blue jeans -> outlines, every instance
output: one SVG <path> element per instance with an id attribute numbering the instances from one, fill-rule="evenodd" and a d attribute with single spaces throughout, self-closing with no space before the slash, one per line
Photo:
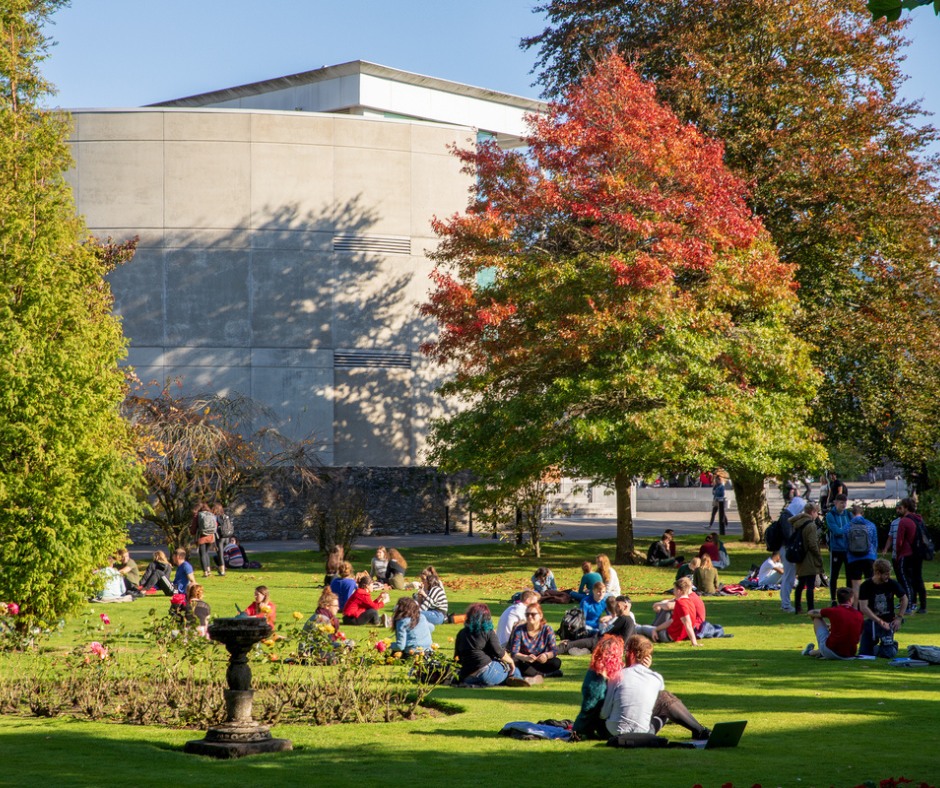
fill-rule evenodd
<path id="1" fill-rule="evenodd" d="M 438 610 L 426 610 L 421 613 L 428 622 L 436 626 L 443 624 L 446 620 L 446 615 L 442 612 Z"/>
<path id="2" fill-rule="evenodd" d="M 496 686 L 501 684 L 509 678 L 521 678 L 521 672 L 515 667 L 511 668 L 505 663 L 500 660 L 494 660 L 479 671 L 465 679 L 465 684 L 473 684 L 487 686 Z"/>

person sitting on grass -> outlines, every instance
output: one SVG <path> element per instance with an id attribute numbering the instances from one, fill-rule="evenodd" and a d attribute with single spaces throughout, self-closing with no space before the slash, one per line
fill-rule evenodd
<path id="1" fill-rule="evenodd" d="M 119 602 L 130 601 L 134 598 L 126 594 L 124 579 L 114 566 L 116 559 L 112 554 L 107 559 L 104 567 L 93 572 L 103 579 L 103 587 L 96 597 L 91 601 L 102 602 Z"/>
<path id="2" fill-rule="evenodd" d="M 582 576 L 577 590 L 572 590 L 568 592 L 572 600 L 579 602 L 585 598 L 590 597 L 594 584 L 598 582 L 604 582 L 600 573 L 592 570 L 590 562 L 584 561 L 582 564 Z"/>
<path id="3" fill-rule="evenodd" d="M 158 590 L 169 596 L 173 595 L 173 585 L 170 579 L 171 564 L 165 553 L 160 549 L 153 553 L 152 559 L 140 581 L 139 588 L 144 595 L 156 594 Z"/>
<path id="4" fill-rule="evenodd" d="M 316 611 L 305 624 L 302 631 L 302 637 L 298 645 L 298 654 L 302 662 L 313 656 L 318 656 L 326 662 L 331 662 L 337 649 L 347 646 L 351 647 L 355 644 L 348 640 L 341 631 L 337 615 L 339 611 L 338 597 L 326 587 L 322 592 L 318 601 Z M 314 653 L 314 646 L 317 642 L 316 631 L 321 628 L 325 628 L 328 642 L 331 650 L 318 654 Z"/>
<path id="5" fill-rule="evenodd" d="M 783 564 L 780 559 L 779 551 L 769 556 L 761 565 L 758 571 L 757 582 L 758 580 L 758 588 L 765 589 L 770 589 L 778 587 L 782 581 L 785 569 Z"/>
<path id="6" fill-rule="evenodd" d="M 392 625 L 395 633 L 395 637 L 389 648 L 392 652 L 399 652 L 410 656 L 417 652 L 429 651 L 432 647 L 432 634 L 434 626 L 420 611 L 417 603 L 412 597 L 403 597 L 398 600 L 393 612 Z"/>
<path id="7" fill-rule="evenodd" d="M 636 623 L 632 610 L 632 603 L 629 596 L 622 595 L 615 597 L 607 597 L 606 602 L 608 611 L 611 615 L 601 619 L 610 618 L 608 622 L 602 624 L 603 634 L 598 633 L 574 640 L 560 642 L 557 648 L 559 653 L 580 656 L 589 654 L 607 634 L 614 635 L 624 641 L 634 633 Z"/>
<path id="8" fill-rule="evenodd" d="M 116 559 L 114 567 L 124 579 L 125 592 L 136 596 L 140 595 L 139 587 L 141 578 L 140 571 L 136 563 L 126 548 L 120 548 L 115 552 Z"/>
<path id="9" fill-rule="evenodd" d="M 520 594 L 519 600 L 506 608 L 500 616 L 496 630 L 497 639 L 501 646 L 505 648 L 513 630 L 517 625 L 525 622 L 525 614 L 528 606 L 539 601 L 539 596 L 533 589 L 527 589 Z"/>
<path id="10" fill-rule="evenodd" d="M 393 547 L 387 550 L 388 560 L 384 582 L 388 587 L 398 590 L 404 590 L 405 586 L 405 574 L 408 566 L 407 562 L 398 550 Z"/>
<path id="11" fill-rule="evenodd" d="M 389 558 L 387 549 L 383 546 L 379 546 L 371 562 L 370 571 L 371 575 L 376 582 L 384 584 L 387 573 L 388 563 Z"/>
<path id="12" fill-rule="evenodd" d="M 269 589 L 262 584 L 255 589 L 253 602 L 247 608 L 245 612 L 248 617 L 262 617 L 266 618 L 270 626 L 274 627 L 276 618 L 276 608 L 270 597 Z"/>
<path id="13" fill-rule="evenodd" d="M 695 570 L 701 566 L 701 559 L 698 557 L 693 557 L 690 561 L 682 564 L 678 568 L 674 579 L 677 580 L 682 577 L 693 577 Z"/>
<path id="14" fill-rule="evenodd" d="M 606 635 L 599 640 L 594 648 L 588 669 L 583 680 L 581 690 L 582 696 L 581 707 L 571 729 L 582 739 L 594 739 L 607 740 L 610 736 L 601 713 L 608 687 L 608 682 L 618 676 L 624 665 L 624 656 L 625 642 L 618 637 L 611 635 Z"/>
<path id="15" fill-rule="evenodd" d="M 351 563 L 343 560 L 337 569 L 337 577 L 333 578 L 328 587 L 338 598 L 340 609 L 344 609 L 345 605 L 357 589 L 358 585 L 357 581 L 353 577 L 353 567 Z"/>
<path id="16" fill-rule="evenodd" d="M 811 642 L 803 649 L 803 655 L 833 660 L 843 660 L 854 659 L 862 631 L 864 618 L 862 613 L 854 606 L 855 598 L 853 591 L 849 588 L 840 588 L 837 592 L 837 606 L 816 610 L 810 610 L 809 614 L 812 619 L 818 647 Z"/>
<path id="17" fill-rule="evenodd" d="M 173 590 L 175 594 L 185 594 L 190 583 L 195 582 L 193 567 L 187 560 L 188 552 L 183 548 L 179 548 L 174 552 L 173 559 L 173 563 L 176 567 L 173 583 Z"/>
<path id="18" fill-rule="evenodd" d="M 671 693 L 665 690 L 662 676 L 651 670 L 653 645 L 648 639 L 639 635 L 632 635 L 625 644 L 625 666 L 612 681 L 607 691 L 601 715 L 605 719 L 608 733 L 613 736 L 629 733 L 657 733 L 667 724 L 671 722 L 679 724 L 691 731 L 693 739 L 706 740 L 710 734 L 710 730 L 697 721 L 681 700 Z"/>
<path id="19" fill-rule="evenodd" d="M 186 598 L 185 624 L 194 629 L 199 636 L 209 638 L 208 630 L 209 618 L 211 614 L 211 608 L 204 600 L 204 586 L 193 582 L 188 588 Z"/>
<path id="20" fill-rule="evenodd" d="M 637 633 L 651 639 L 654 642 L 676 642 L 688 640 L 694 648 L 700 645 L 696 636 L 696 623 L 698 619 L 695 603 L 689 598 L 692 588 L 692 582 L 687 576 L 676 581 L 673 586 L 674 602 L 669 620 L 662 623 L 649 626 L 640 626 L 636 628 Z"/>
<path id="21" fill-rule="evenodd" d="M 606 612 L 606 600 L 607 596 L 605 584 L 601 581 L 596 581 L 593 586 L 591 595 L 583 598 L 580 603 L 580 607 L 585 616 L 585 627 L 588 633 L 596 633 L 600 631 L 600 619 Z"/>
<path id="22" fill-rule="evenodd" d="M 608 556 L 602 553 L 597 555 L 596 559 L 597 565 L 597 571 L 600 575 L 606 587 L 607 594 L 611 596 L 619 596 L 621 592 L 619 577 L 616 571 L 612 565 Z"/>
<path id="23" fill-rule="evenodd" d="M 873 565 L 873 577 L 861 583 L 858 601 L 858 607 L 864 618 L 859 650 L 860 655 L 893 658 L 897 656 L 898 648 L 894 636 L 904 622 L 904 617 L 908 609 L 909 601 L 904 590 L 898 582 L 891 578 L 891 565 L 886 559 L 877 559 Z"/>
<path id="24" fill-rule="evenodd" d="M 389 600 L 388 592 L 383 591 L 373 599 L 370 593 L 372 586 L 371 576 L 365 573 L 359 578 L 357 589 L 350 597 L 343 608 L 343 623 L 347 625 L 360 626 L 364 625 L 387 626 L 391 623 L 386 613 L 381 616 L 378 612 Z"/>
<path id="25" fill-rule="evenodd" d="M 547 567 L 539 567 L 531 578 L 532 585 L 535 591 L 542 595 L 547 591 L 558 591 L 555 577 L 551 570 Z"/>
<path id="26" fill-rule="evenodd" d="M 719 580 L 718 571 L 714 568 L 711 557 L 707 554 L 700 557 L 700 566 L 695 569 L 693 573 L 693 583 L 697 593 L 700 595 L 717 595 L 721 589 L 722 585 Z"/>
<path id="27" fill-rule="evenodd" d="M 548 678 L 562 676 L 561 663 L 557 656 L 555 635 L 553 629 L 545 620 L 541 606 L 537 602 L 526 607 L 525 620 L 514 628 L 509 639 L 508 650 L 523 677 L 532 677 L 538 675 Z"/>
<path id="28" fill-rule="evenodd" d="M 422 614 L 431 624 L 437 626 L 446 622 L 448 611 L 448 601 L 442 580 L 433 566 L 428 566 L 420 573 L 419 580 L 421 586 L 414 595 L 414 599 L 418 604 Z"/>
<path id="29" fill-rule="evenodd" d="M 670 548 L 673 543 L 672 531 L 667 529 L 663 534 L 661 540 L 652 543 L 647 553 L 647 563 L 652 566 L 663 567 L 677 567 L 684 561 L 683 557 L 672 554 L 674 547 Z"/>
<path id="30" fill-rule="evenodd" d="M 465 615 L 464 626 L 456 636 L 454 656 L 459 665 L 458 679 L 460 683 L 470 686 L 495 686 L 504 684 L 508 686 L 523 686 L 542 682 L 541 674 L 525 680 L 509 654 L 499 643 L 493 625 L 491 614 L 487 604 L 476 603 L 469 606 Z"/>
<path id="31" fill-rule="evenodd" d="M 340 568 L 345 560 L 344 555 L 344 548 L 340 545 L 335 545 L 329 550 L 325 564 L 325 572 L 323 584 L 325 588 L 330 588 L 333 581 L 340 576 Z"/>

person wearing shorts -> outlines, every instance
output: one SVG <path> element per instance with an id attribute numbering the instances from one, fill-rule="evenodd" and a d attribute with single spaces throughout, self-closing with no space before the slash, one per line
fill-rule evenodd
<path id="1" fill-rule="evenodd" d="M 846 578 L 855 595 L 856 603 L 859 598 L 859 590 L 863 579 L 868 580 L 873 577 L 873 564 L 877 557 L 878 541 L 878 534 L 875 524 L 863 517 L 863 507 L 857 504 L 852 506 L 852 517 L 850 521 L 850 528 L 857 525 L 863 525 L 867 529 L 869 546 L 867 553 L 854 553 L 848 549 L 846 553 Z"/>

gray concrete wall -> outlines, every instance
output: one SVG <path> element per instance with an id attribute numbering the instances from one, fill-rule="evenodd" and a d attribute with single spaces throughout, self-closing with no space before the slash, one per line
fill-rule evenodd
<path id="1" fill-rule="evenodd" d="M 442 407 L 433 390 L 441 373 L 420 358 L 419 347 L 433 329 L 415 310 L 428 291 L 431 266 L 424 251 L 435 246 L 429 220 L 465 209 L 469 180 L 445 146 L 472 142 L 472 130 L 439 125 L 309 113 L 214 110 L 145 109 L 75 112 L 72 146 L 76 164 L 70 175 L 79 208 L 94 235 L 120 240 L 140 235 L 137 257 L 110 277 L 117 307 L 131 344 L 129 359 L 144 381 L 180 377 L 185 392 L 242 393 L 270 406 L 282 431 L 295 439 L 314 434 L 326 465 L 409 465 L 421 463 L 427 423 Z"/>

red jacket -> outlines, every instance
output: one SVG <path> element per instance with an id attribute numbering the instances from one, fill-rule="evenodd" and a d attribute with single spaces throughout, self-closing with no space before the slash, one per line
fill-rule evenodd
<path id="1" fill-rule="evenodd" d="M 906 515 L 900 519 L 896 537 L 895 550 L 897 558 L 910 557 L 913 552 L 913 542 L 916 535 L 917 527 L 914 519 L 910 515 Z"/>
<path id="2" fill-rule="evenodd" d="M 374 600 L 370 597 L 369 591 L 358 587 L 347 602 L 343 610 L 343 615 L 352 618 L 357 618 L 368 609 L 377 609 L 384 606 L 381 595 Z"/>

